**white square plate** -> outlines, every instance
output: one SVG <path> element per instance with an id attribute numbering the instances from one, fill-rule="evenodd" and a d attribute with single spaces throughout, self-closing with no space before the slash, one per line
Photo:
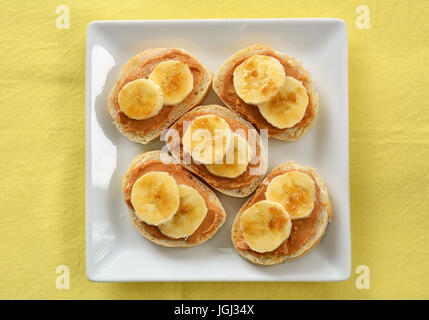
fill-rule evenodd
<path id="1" fill-rule="evenodd" d="M 335 281 L 347 279 L 350 275 L 351 248 L 350 241 L 348 118 L 348 73 L 347 30 L 344 21 L 336 19 L 270 19 L 266 20 L 183 20 L 161 21 L 104 21 L 89 23 L 87 33 L 86 70 L 86 261 L 88 279 L 95 281 Z M 145 239 L 134 229 L 121 193 L 121 180 L 131 161 L 140 151 L 160 149 L 164 145 L 158 140 L 145 146 L 128 141 L 114 126 L 107 111 L 108 95 L 118 76 L 122 65 L 133 56 L 145 49 L 157 47 L 184 48 L 196 56 L 215 74 L 226 59 L 238 50 L 253 43 L 263 43 L 303 61 L 304 66 L 311 74 L 320 97 L 319 115 L 315 126 L 307 135 L 297 142 L 288 143 L 272 139 L 268 141 L 269 171 L 278 164 L 291 160 L 316 168 L 326 183 L 331 194 L 334 208 L 334 218 L 319 245 L 307 255 L 293 262 L 269 267 L 256 266 L 244 260 L 234 251 L 230 237 L 231 226 L 235 215 L 246 200 L 228 197 L 217 193 L 224 206 L 228 216 L 226 223 L 211 240 L 197 247 L 188 249 L 166 248 L 155 245 Z M 222 103 L 212 90 L 202 104 Z"/>

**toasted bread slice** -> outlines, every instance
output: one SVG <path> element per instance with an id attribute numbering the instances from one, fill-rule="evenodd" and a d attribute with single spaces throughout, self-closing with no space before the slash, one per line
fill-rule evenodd
<path id="1" fill-rule="evenodd" d="M 243 207 L 238 212 L 233 223 L 231 236 L 234 247 L 240 256 L 253 263 L 260 265 L 272 265 L 284 262 L 288 262 L 296 259 L 307 253 L 319 243 L 326 230 L 328 223 L 333 219 L 333 209 L 330 197 L 326 186 L 324 182 L 315 170 L 309 166 L 302 166 L 292 161 L 280 165 L 273 169 L 271 173 L 264 180 L 258 188 L 262 188 L 268 185 L 270 177 L 274 173 L 281 173 L 292 169 L 305 170 L 311 173 L 320 191 L 321 208 L 317 218 L 315 233 L 297 250 L 292 254 L 281 254 L 270 252 L 255 255 L 249 250 L 244 250 L 237 248 L 236 244 L 239 239 L 241 234 L 240 221 L 240 216 L 249 206 L 253 199 L 253 197 L 249 199 Z M 293 220 L 292 222 L 292 229 L 293 227 Z"/>
<path id="2" fill-rule="evenodd" d="M 192 243 L 185 240 L 187 239 L 173 239 L 165 236 L 159 237 L 150 232 L 150 228 L 155 228 L 157 227 L 150 226 L 143 222 L 137 217 L 133 208 L 127 201 L 127 207 L 128 207 L 131 219 L 133 224 L 139 232 L 139 233 L 152 242 L 159 245 L 169 247 L 192 247 L 200 244 L 210 239 L 224 223 L 226 218 L 226 213 L 221 203 L 215 194 L 202 182 L 183 169 L 183 171 L 187 173 L 189 178 L 199 190 L 199 192 L 206 195 L 210 204 L 216 207 L 220 215 L 211 231 L 203 234 L 198 242 Z M 150 151 L 139 154 L 135 157 L 122 180 L 122 190 L 124 198 L 126 197 L 126 190 L 133 171 L 138 165 L 151 161 L 158 160 L 178 166 L 182 166 L 177 163 L 167 154 L 160 151 Z"/>
<path id="3" fill-rule="evenodd" d="M 257 187 L 263 178 L 267 170 L 267 166 L 265 157 L 265 153 L 261 138 L 256 131 L 256 144 L 260 151 L 259 154 L 258 174 L 256 174 L 251 184 L 244 187 L 232 188 L 228 188 L 220 187 L 211 183 L 211 180 L 220 179 L 220 178 L 216 176 L 207 171 L 207 176 L 205 177 L 197 170 L 194 163 L 189 164 L 183 163 L 180 155 L 167 143 L 167 145 L 174 159 L 182 164 L 185 168 L 201 178 L 213 188 L 224 194 L 235 197 L 245 197 L 252 193 Z M 204 106 L 199 106 L 183 115 L 181 119 L 196 114 L 203 112 L 218 115 L 226 119 L 231 119 L 239 122 L 244 127 L 248 129 L 255 130 L 255 129 L 249 122 L 245 120 L 236 113 L 224 107 L 217 105 L 206 105 Z M 169 130 L 175 130 L 180 131 L 178 126 L 180 119 L 174 123 Z M 241 178 L 240 177 L 227 179 L 229 182 L 233 182 Z M 167 136 L 171 135 L 167 132 Z"/>
<path id="4" fill-rule="evenodd" d="M 229 109 L 238 112 L 245 118 L 256 126 L 259 130 L 268 128 L 269 136 L 284 141 L 293 141 L 297 140 L 307 133 L 310 128 L 313 127 L 317 117 L 319 100 L 317 94 L 314 89 L 313 83 L 309 72 L 305 70 L 301 63 L 295 59 L 275 50 L 268 46 L 260 44 L 255 44 L 238 51 L 223 64 L 213 79 L 213 88 L 216 93 Z M 299 123 L 291 128 L 281 129 L 274 128 L 263 118 L 256 106 L 246 104 L 246 110 L 254 109 L 260 116 L 260 121 L 252 121 L 246 112 L 241 112 L 237 110 L 236 101 L 231 101 L 222 97 L 222 90 L 225 85 L 224 81 L 225 75 L 229 72 L 242 61 L 254 55 L 269 54 L 278 59 L 283 66 L 287 66 L 291 73 L 286 72 L 286 75 L 291 76 L 301 81 L 306 89 L 309 96 L 309 103 L 305 117 L 305 123 Z"/>
<path id="5" fill-rule="evenodd" d="M 119 131 L 132 141 L 139 143 L 146 144 L 157 138 L 167 128 L 184 113 L 202 102 L 207 93 L 212 81 L 212 74 L 198 59 L 183 49 L 154 48 L 143 51 L 132 58 L 122 67 L 119 77 L 110 93 L 108 101 L 108 111 Z M 168 119 L 162 119 L 162 125 L 146 132 L 138 132 L 131 128 L 127 128 L 120 120 L 119 115 L 120 111 L 117 109 L 115 100 L 118 93 L 124 84 L 128 76 L 143 66 L 151 60 L 161 56 L 169 52 L 170 50 L 174 50 L 189 58 L 194 62 L 199 65 L 202 71 L 202 79 L 194 87 L 192 91 L 185 100 L 174 106 L 172 113 L 168 115 Z M 149 123 L 153 117 L 142 121 Z"/>

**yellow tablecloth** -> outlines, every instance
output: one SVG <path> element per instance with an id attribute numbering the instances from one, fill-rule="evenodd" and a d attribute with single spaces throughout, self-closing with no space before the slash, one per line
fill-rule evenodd
<path id="1" fill-rule="evenodd" d="M 168 299 L 217 298 L 235 299 L 368 298 L 429 298 L 429 75 L 429 2 L 425 0 L 404 1 L 280 0 L 275 1 L 235 0 L 221 1 L 175 0 L 97 1 L 3 1 L 0 5 L 0 107 L 0 213 L 0 298 L 47 298 Z M 284 18 L 288 17 L 336 17 L 346 20 L 349 34 L 351 208 L 352 236 L 352 275 L 349 281 L 334 283 L 156 283 L 100 284 L 89 282 L 85 275 L 84 193 L 85 45 L 87 24 L 92 20 L 130 19 L 247 18 Z M 56 268 L 59 264 L 70 267 L 70 290 L 56 289 Z M 355 284 L 357 276 L 355 269 L 360 264 L 370 268 L 370 290 L 359 290 Z M 70 29 L 59 30 L 56 26 L 56 8 L 63 4 L 70 8 Z M 369 10 L 370 29 L 357 29 L 356 20 L 362 12 L 356 8 L 365 4 Z"/>

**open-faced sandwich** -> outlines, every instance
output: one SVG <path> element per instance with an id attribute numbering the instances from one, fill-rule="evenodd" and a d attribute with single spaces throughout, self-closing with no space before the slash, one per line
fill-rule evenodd
<path id="1" fill-rule="evenodd" d="M 299 139 L 314 125 L 318 110 L 318 96 L 315 92 L 310 74 L 303 67 L 298 61 L 265 45 L 256 44 L 240 50 L 224 63 L 214 78 L 213 85 L 214 90 L 228 108 L 238 113 L 253 124 L 260 130 L 264 129 L 268 131 L 268 135 L 281 140 L 292 141 Z"/>
<path id="2" fill-rule="evenodd" d="M 198 245 L 210 239 L 223 224 L 226 218 L 226 214 L 222 205 L 214 193 L 205 185 L 172 159 L 168 154 L 158 151 L 150 151 L 138 155 L 132 162 L 122 182 L 122 190 L 124 199 L 129 209 L 133 224 L 144 237 L 157 244 L 168 247 L 190 247 Z"/>
<path id="3" fill-rule="evenodd" d="M 108 110 L 118 130 L 133 141 L 145 144 L 160 136 L 163 130 L 167 128 L 184 113 L 200 103 L 204 98 L 210 86 L 212 78 L 211 72 L 196 58 L 183 49 L 173 49 L 158 48 L 145 50 L 129 60 L 123 67 L 117 81 L 110 94 L 108 102 Z"/>
<path id="4" fill-rule="evenodd" d="M 187 169 L 204 180 L 215 189 L 225 194 L 236 197 L 244 197 L 250 194 L 255 190 L 265 174 L 267 169 L 264 150 L 260 136 L 252 125 L 238 115 L 227 108 L 216 105 L 207 105 L 198 107 L 186 113 L 172 125 L 164 138 L 173 157 Z"/>
<path id="5" fill-rule="evenodd" d="M 263 265 L 271 265 L 296 259 L 307 253 L 318 244 L 333 216 L 333 210 L 329 194 L 325 184 L 315 170 L 308 166 L 302 166 L 293 162 L 288 162 L 276 167 L 262 182 L 255 193 L 239 211 L 235 218 L 232 228 L 232 242 L 237 252 L 243 257 L 253 263 Z"/>

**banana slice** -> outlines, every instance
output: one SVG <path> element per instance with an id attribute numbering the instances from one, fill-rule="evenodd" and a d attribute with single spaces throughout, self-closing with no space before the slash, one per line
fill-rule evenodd
<path id="1" fill-rule="evenodd" d="M 250 161 L 251 149 L 249 144 L 246 139 L 239 135 L 234 133 L 234 147 L 229 149 L 225 155 L 221 164 L 207 164 L 205 165 L 208 171 L 213 174 L 217 176 L 229 178 L 235 178 L 239 176 L 245 172 Z"/>
<path id="2" fill-rule="evenodd" d="M 120 109 L 129 117 L 137 120 L 141 120 L 153 117 L 160 111 L 163 105 L 163 93 L 160 87 L 152 81 L 145 79 L 139 79 L 132 81 L 123 86 L 118 95 L 118 101 Z"/>
<path id="3" fill-rule="evenodd" d="M 172 219 L 163 224 L 159 225 L 158 227 L 163 234 L 167 236 L 175 239 L 188 237 L 196 231 L 206 217 L 207 211 L 205 200 L 197 190 L 187 185 L 178 185 L 180 197 L 180 205 L 177 212 Z"/>
<path id="4" fill-rule="evenodd" d="M 308 217 L 313 212 L 316 191 L 314 182 L 309 175 L 299 171 L 291 171 L 274 178 L 267 187 L 265 194 L 266 199 L 272 201 L 282 204 L 290 215 L 291 219 L 299 219 Z"/>
<path id="5" fill-rule="evenodd" d="M 164 105 L 174 105 L 181 102 L 190 94 L 193 89 L 193 76 L 187 64 L 181 61 L 173 60 L 168 60 L 158 64 L 149 76 L 148 79 L 153 81 L 161 87 L 164 95 Z"/>
<path id="6" fill-rule="evenodd" d="M 264 118 L 271 124 L 276 127 L 281 129 L 293 127 L 296 124 L 301 121 L 304 116 L 309 100 L 307 92 L 301 81 L 299 81 L 291 77 L 286 77 L 285 84 L 280 89 L 277 94 L 268 101 L 258 105 L 259 110 Z"/>
<path id="7" fill-rule="evenodd" d="M 158 225 L 166 222 L 172 218 L 178 210 L 180 201 L 178 187 L 174 178 L 165 172 L 152 171 L 143 175 L 137 180 L 133 186 L 131 194 L 131 202 L 138 218 L 151 225 Z"/>
<path id="8" fill-rule="evenodd" d="M 256 203 L 247 209 L 241 214 L 240 221 L 244 239 L 251 249 L 257 252 L 263 253 L 272 251 L 281 245 L 290 235 L 292 224 L 289 215 L 282 205 L 270 201 L 264 200 Z"/>
<path id="9" fill-rule="evenodd" d="M 182 139 L 183 147 L 184 151 L 191 155 L 194 160 L 204 164 L 212 164 L 221 161 L 233 142 L 233 134 L 227 122 L 218 115 L 208 115 L 200 116 L 192 120 L 189 126 L 185 132 Z"/>
<path id="10" fill-rule="evenodd" d="M 233 73 L 233 81 L 236 92 L 239 97 L 247 103 L 254 104 L 259 104 L 269 100 L 270 98 L 274 96 L 283 85 L 285 81 L 286 76 L 284 68 L 278 60 L 272 57 L 263 55 L 254 55 L 236 67 Z"/>

